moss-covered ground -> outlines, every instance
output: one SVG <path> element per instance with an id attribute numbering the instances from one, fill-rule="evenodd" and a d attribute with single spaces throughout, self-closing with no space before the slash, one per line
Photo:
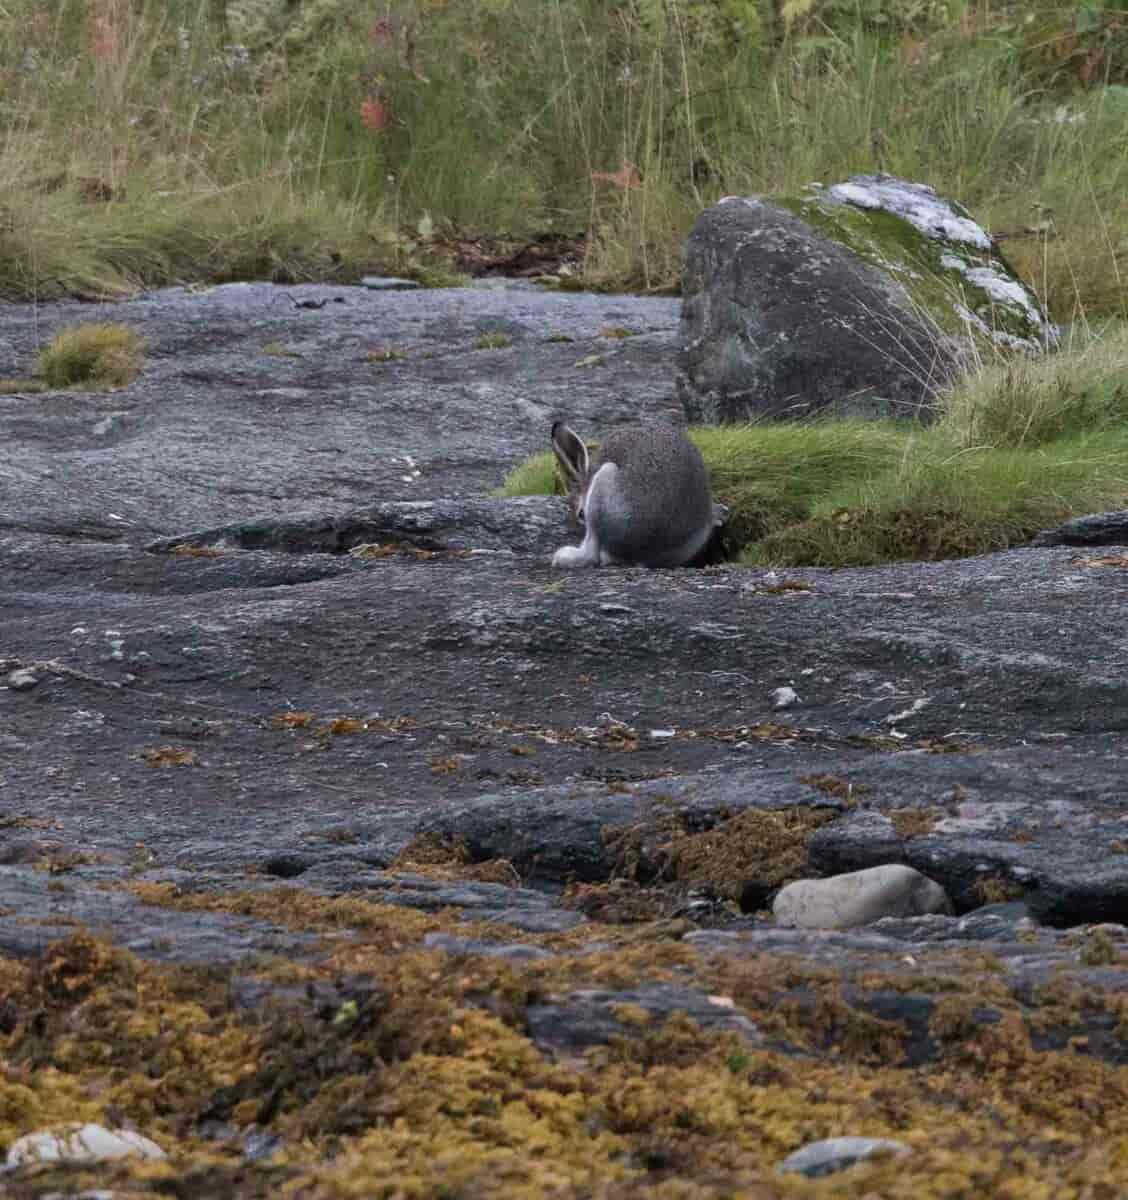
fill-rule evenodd
<path id="1" fill-rule="evenodd" d="M 1128 1001 L 1116 993 L 1084 992 L 1065 975 L 1018 1003 L 1000 963 L 978 949 L 931 956 L 926 965 L 858 957 L 848 984 L 839 969 L 777 954 L 715 955 L 684 942 L 687 922 L 596 923 L 567 934 L 533 934 L 460 922 L 456 913 L 425 914 L 359 897 L 331 899 L 292 888 L 207 896 L 151 886 L 140 889 L 150 903 L 242 914 L 329 936 L 306 962 L 263 960 L 227 968 L 151 964 L 80 931 L 28 963 L 0 959 L 0 1145 L 53 1122 L 89 1120 L 136 1127 L 169 1150 L 167 1162 L 24 1168 L 5 1181 L 6 1194 L 17 1197 L 109 1187 L 118 1195 L 332 1198 L 625 1197 L 913 1197 L 1104 1198 L 1128 1190 L 1128 1068 L 1090 1054 L 1084 1039 L 1067 1037 L 1083 1010 L 1098 1011 L 1115 1036 L 1128 1035 Z M 696 988 L 756 1023 L 765 1039 L 756 1045 L 731 1032 L 706 1032 L 686 1017 L 651 1018 L 635 1005 L 616 1010 L 624 1035 L 583 1055 L 556 1058 L 532 1042 L 526 1019 L 531 1006 L 585 987 L 616 989 L 663 981 Z M 776 1175 L 776 1163 L 809 1140 L 847 1134 L 893 1137 L 913 1148 L 907 1158 L 861 1166 L 822 1181 Z M 932 1056 L 912 1066 L 901 1024 L 866 1010 L 867 998 L 893 993 L 929 996 Z M 541 945 L 551 957 L 519 962 L 425 949 L 421 938 L 438 930 Z M 279 1135 L 284 1148 L 265 1163 L 242 1162 L 241 1134 L 251 1128 Z"/>

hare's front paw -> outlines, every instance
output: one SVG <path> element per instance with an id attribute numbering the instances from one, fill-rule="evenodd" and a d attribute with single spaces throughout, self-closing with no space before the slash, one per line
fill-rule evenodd
<path id="1" fill-rule="evenodd" d="M 554 553 L 551 565 L 555 568 L 578 568 L 593 565 L 583 546 L 563 546 Z"/>

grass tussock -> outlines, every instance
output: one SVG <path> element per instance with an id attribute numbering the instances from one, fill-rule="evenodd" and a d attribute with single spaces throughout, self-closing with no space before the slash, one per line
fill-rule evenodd
<path id="1" fill-rule="evenodd" d="M 940 417 L 930 428 L 892 422 L 820 421 L 695 429 L 690 433 L 706 460 L 716 498 L 731 508 L 725 534 L 727 553 L 747 564 L 843 566 L 911 559 L 941 559 L 982 553 L 1021 544 L 1044 527 L 1087 512 L 1128 506 L 1128 327 L 1091 337 L 1086 345 L 1071 351 L 986 364 L 959 383 L 942 399 Z M 559 492 L 551 455 L 543 453 L 518 466 L 504 481 L 503 495 Z"/>
<path id="2" fill-rule="evenodd" d="M 51 389 L 111 390 L 127 386 L 139 372 L 143 361 L 144 341 L 131 327 L 116 323 L 86 323 L 60 330 L 39 352 L 39 369 L 43 382 Z"/>
<path id="3" fill-rule="evenodd" d="M 947 400 L 944 423 L 956 442 L 963 447 L 1028 448 L 1046 445 L 1065 438 L 1112 432 L 1128 424 L 1128 328 L 1098 336 L 1089 335 L 1059 353 L 1044 357 L 1017 357 L 979 369 L 952 391 Z"/>

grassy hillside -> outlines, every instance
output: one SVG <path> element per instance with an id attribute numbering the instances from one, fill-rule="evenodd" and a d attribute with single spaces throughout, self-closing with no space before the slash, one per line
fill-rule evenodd
<path id="1" fill-rule="evenodd" d="M 724 194 L 770 192 L 877 168 L 931 183 L 968 204 L 982 222 L 1007 235 L 1006 251 L 1062 319 L 1124 312 L 1128 246 L 1128 7 L 949 0 L 416 0 L 376 4 L 337 0 L 11 0 L 1 7 L 0 290 L 11 297 L 106 291 L 179 279 L 352 278 L 364 266 L 410 269 L 433 260 L 449 234 L 586 233 L 585 283 L 614 287 L 664 288 L 676 282 L 680 242 L 699 209 Z"/>

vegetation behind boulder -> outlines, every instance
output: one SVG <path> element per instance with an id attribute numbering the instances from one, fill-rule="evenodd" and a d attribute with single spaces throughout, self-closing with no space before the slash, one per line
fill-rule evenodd
<path id="1" fill-rule="evenodd" d="M 809 182 L 881 170 L 941 188 L 1001 238 L 1019 272 L 1034 281 L 1056 317 L 1123 309 L 1124 228 L 1128 225 L 1124 115 L 1128 107 L 1122 7 L 825 0 L 594 0 L 397 3 L 382 11 L 337 0 L 171 0 L 167 3 L 73 0 L 56 7 L 16 0 L 0 11 L 0 74 L 5 82 L 0 288 L 9 295 L 107 292 L 189 278 L 354 278 L 365 266 L 417 272 L 456 241 L 479 234 L 586 234 L 582 281 L 612 287 L 672 288 L 679 277 L 681 242 L 699 211 L 725 194 L 793 194 Z"/>

